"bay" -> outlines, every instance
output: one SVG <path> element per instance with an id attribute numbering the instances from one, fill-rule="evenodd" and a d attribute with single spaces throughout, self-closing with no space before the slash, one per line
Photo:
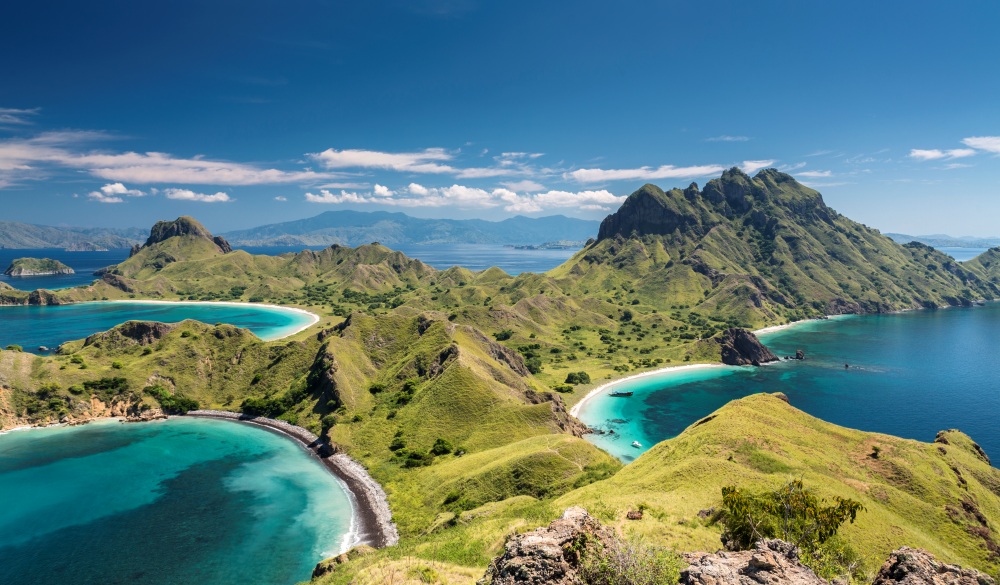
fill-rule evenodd
<path id="1" fill-rule="evenodd" d="M 252 583 L 290 584 L 308 579 L 315 563 L 338 552 L 351 541 L 351 503 L 342 485 L 302 448 L 285 437 L 244 424 L 204 419 L 178 418 L 136 425 L 104 420 L 81 427 L 35 429 L 0 434 L 0 549 L 0 565 L 5 583 L 130 583 L 150 585 L 181 583 L 222 585 Z"/>
<path id="2" fill-rule="evenodd" d="M 806 357 L 804 361 L 786 360 L 761 367 L 717 367 L 666 372 L 615 384 L 615 389 L 629 389 L 636 393 L 627 399 L 600 395 L 583 405 L 579 416 L 586 424 L 615 434 L 587 435 L 590 440 L 625 461 L 631 461 L 654 444 L 674 436 L 729 401 L 759 392 L 785 392 L 793 406 L 821 419 L 838 425 L 931 442 L 938 431 L 955 427 L 967 433 L 989 453 L 1000 457 L 1000 379 L 994 374 L 1000 366 L 1000 355 L 995 350 L 996 332 L 1000 330 L 1000 302 L 981 307 L 909 312 L 896 314 L 840 317 L 798 324 L 790 328 L 760 335 L 761 340 L 779 356 L 790 356 L 802 348 Z M 641 443 L 641 448 L 631 447 L 632 440 Z"/>

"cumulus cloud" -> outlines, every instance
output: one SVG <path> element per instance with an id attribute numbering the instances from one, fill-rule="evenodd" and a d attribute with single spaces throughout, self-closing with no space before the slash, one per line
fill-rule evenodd
<path id="1" fill-rule="evenodd" d="M 707 142 L 745 142 L 749 140 L 749 137 L 745 136 L 735 135 L 720 135 L 722 136 L 711 137 L 706 139 Z"/>
<path id="2" fill-rule="evenodd" d="M 908 157 L 924 161 L 961 158 L 972 156 L 977 152 L 973 149 L 969 148 L 967 149 L 952 149 L 948 150 L 934 149 L 911 149 Z"/>
<path id="3" fill-rule="evenodd" d="M 385 186 L 379 184 L 375 184 L 373 191 L 375 196 L 382 197 L 390 197 L 396 193 Z"/>
<path id="4" fill-rule="evenodd" d="M 823 171 L 816 170 L 814 171 L 805 171 L 797 173 L 796 174 L 801 177 L 814 178 L 828 178 L 832 176 L 832 171 L 827 170 Z"/>
<path id="5" fill-rule="evenodd" d="M 276 201 L 283 202 L 287 201 L 287 197 L 283 196 L 275 196 L 274 199 Z"/>
<path id="6" fill-rule="evenodd" d="M 986 151 L 991 153 L 1000 154 L 1000 136 L 981 136 L 979 137 L 971 137 L 963 139 L 963 144 L 973 148 Z"/>
<path id="7" fill-rule="evenodd" d="M 579 182 L 600 182 L 618 180 L 650 180 L 668 178 L 688 178 L 719 174 L 726 168 L 719 165 L 705 165 L 682 167 L 678 167 L 671 165 L 663 165 L 655 168 L 647 166 L 630 169 L 579 169 L 566 174 L 566 177 L 574 179 Z"/>
<path id="8" fill-rule="evenodd" d="M 740 166 L 744 173 L 752 174 L 763 168 L 772 167 L 776 161 L 774 160 L 749 160 L 743 162 Z"/>
<path id="9" fill-rule="evenodd" d="M 214 194 L 206 194 L 198 193 L 188 189 L 172 188 L 168 188 L 163 191 L 164 195 L 169 199 L 202 202 L 210 203 L 217 202 L 229 202 L 234 200 L 229 195 L 223 192 L 218 192 Z"/>
<path id="10" fill-rule="evenodd" d="M 413 183 L 387 196 L 374 192 L 362 192 L 342 190 L 338 193 L 324 189 L 317 193 L 305 193 L 305 199 L 310 202 L 329 204 L 372 204 L 405 207 L 451 207 L 465 209 L 486 209 L 501 208 L 508 212 L 530 213 L 559 208 L 575 208 L 593 210 L 607 210 L 624 202 L 625 196 L 617 196 L 605 190 L 576 192 L 552 190 L 534 193 L 525 192 L 519 193 L 507 188 L 485 189 L 456 184 L 446 187 L 427 187 Z"/>
<path id="11" fill-rule="evenodd" d="M 123 196 L 128 197 L 144 197 L 146 193 L 136 189 L 128 189 L 121 183 L 110 183 L 101 187 L 99 190 L 88 193 L 88 198 L 95 201 L 103 203 L 121 203 L 124 201 Z"/>

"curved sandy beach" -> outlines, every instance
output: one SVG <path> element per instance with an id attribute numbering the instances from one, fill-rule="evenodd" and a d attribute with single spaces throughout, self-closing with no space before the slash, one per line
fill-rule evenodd
<path id="1" fill-rule="evenodd" d="M 186 304 L 195 305 L 219 305 L 245 307 L 259 307 L 291 312 L 301 314 L 309 317 L 310 322 L 290 332 L 280 336 L 265 341 L 272 341 L 289 337 L 307 329 L 319 322 L 320 317 L 314 313 L 300 308 L 270 304 L 228 301 L 178 301 L 156 300 L 129 299 L 127 300 L 99 301 L 86 301 L 89 303 L 121 303 L 144 304 L 167 304 L 182 305 Z"/>
<path id="2" fill-rule="evenodd" d="M 657 375 L 670 372 L 685 370 L 721 367 L 727 367 L 723 364 L 714 364 L 702 363 L 700 364 L 691 364 L 668 367 L 632 375 L 612 380 L 601 385 L 593 389 L 589 392 L 577 403 L 570 410 L 570 414 L 575 417 L 579 418 L 579 414 L 582 408 L 586 403 L 605 391 L 609 390 L 613 386 L 628 381 Z"/>
<path id="3" fill-rule="evenodd" d="M 342 452 L 337 452 L 311 432 L 283 421 L 261 417 L 256 417 L 234 412 L 210 410 L 189 411 L 186 416 L 227 420 L 254 425 L 287 436 L 301 445 L 321 462 L 344 486 L 352 505 L 351 529 L 345 536 L 341 546 L 343 552 L 359 544 L 365 544 L 378 548 L 395 545 L 399 539 L 397 527 L 393 521 L 386 494 L 380 485 L 361 464 Z"/>

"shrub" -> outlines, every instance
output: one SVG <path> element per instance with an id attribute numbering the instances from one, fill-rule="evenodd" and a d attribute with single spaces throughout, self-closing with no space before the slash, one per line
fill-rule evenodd
<path id="1" fill-rule="evenodd" d="M 386 385 L 382 383 L 372 383 L 369 388 L 369 392 L 374 395 L 384 392 L 386 389 Z"/>
<path id="2" fill-rule="evenodd" d="M 508 340 L 512 337 L 514 332 L 510 329 L 506 329 L 504 330 L 493 334 L 497 341 L 504 341 Z"/>
<path id="3" fill-rule="evenodd" d="M 578 372 L 574 372 L 568 373 L 564 383 L 568 384 L 587 384 L 591 383 L 590 375 L 583 371 Z"/>
<path id="4" fill-rule="evenodd" d="M 169 414 L 184 414 L 192 410 L 197 410 L 200 406 L 197 401 L 179 394 L 172 394 L 160 385 L 148 386 L 143 389 L 143 392 L 153 397 L 160 405 L 163 411 Z"/>
<path id="5" fill-rule="evenodd" d="M 23 347 L 19 345 L 15 344 L 9 344 L 11 345 L 7 345 L 5 349 L 8 351 L 21 352 L 23 351 Z"/>
<path id="6" fill-rule="evenodd" d="M 540 357 L 531 357 L 525 361 L 525 365 L 528 370 L 531 374 L 537 374 L 541 372 L 542 368 L 542 363 Z"/>
<path id="7" fill-rule="evenodd" d="M 113 361 L 111 365 L 112 369 L 123 369 L 123 363 L 119 361 Z"/>
<path id="8" fill-rule="evenodd" d="M 731 486 L 722 488 L 723 504 L 723 542 L 730 550 L 743 550 L 751 548 L 760 539 L 779 538 L 795 545 L 803 552 L 802 562 L 817 571 L 822 570 L 828 575 L 852 574 L 858 569 L 856 553 L 847 545 L 834 537 L 844 522 L 854 522 L 858 513 L 865 510 L 862 504 L 854 500 L 837 497 L 829 505 L 804 486 L 802 480 L 792 480 L 774 492 L 750 493 Z"/>
<path id="9" fill-rule="evenodd" d="M 84 363 L 83 357 L 79 355 L 74 355 L 70 358 L 70 362 L 74 364 L 80 364 Z"/>
<path id="10" fill-rule="evenodd" d="M 430 451 L 432 454 L 437 456 L 444 455 L 451 453 L 453 449 L 452 445 L 446 440 L 442 438 L 438 438 L 435 442 Z"/>
<path id="11" fill-rule="evenodd" d="M 573 391 L 573 386 L 570 384 L 557 384 L 554 388 L 555 391 L 562 393 L 569 393 Z"/>
<path id="12" fill-rule="evenodd" d="M 180 336 L 180 337 L 184 338 L 188 338 L 192 335 L 190 331 L 183 331 Z"/>

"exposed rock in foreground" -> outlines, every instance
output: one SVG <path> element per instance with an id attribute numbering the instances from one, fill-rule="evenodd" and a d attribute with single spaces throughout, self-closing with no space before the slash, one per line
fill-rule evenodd
<path id="1" fill-rule="evenodd" d="M 747 365 L 758 366 L 762 364 L 777 361 L 779 358 L 760 342 L 752 332 L 738 328 L 731 328 L 724 331 L 717 341 L 721 346 L 721 356 L 723 364 L 740 366 Z"/>
<path id="2" fill-rule="evenodd" d="M 889 585 L 893 584 L 912 585 L 993 585 L 995 582 L 993 578 L 973 569 L 966 569 L 959 566 L 942 563 L 925 550 L 903 547 L 893 552 L 881 568 L 872 585 Z"/>
<path id="3" fill-rule="evenodd" d="M 581 507 L 570 507 L 561 517 L 545 527 L 510 537 L 505 545 L 503 554 L 492 561 L 484 576 L 476 585 L 587 585 L 581 570 L 582 558 L 597 547 L 608 546 L 618 539 L 613 531 L 604 527 Z M 685 553 L 681 556 L 688 565 L 680 574 L 679 585 L 830 585 L 800 562 L 795 545 L 779 540 L 760 541 L 753 550 L 710 553 L 703 552 Z M 978 571 L 942 563 L 927 551 L 903 547 L 891 553 L 872 585 L 995 585 L 993 578 Z"/>
<path id="4" fill-rule="evenodd" d="M 585 542 L 606 542 L 614 538 L 613 534 L 582 508 L 572 507 L 567 509 L 561 518 L 554 521 L 548 526 L 527 533 L 515 535 L 508 540 L 503 554 L 492 561 L 484 577 L 479 581 L 478 585 L 510 585 L 519 584 L 574 585 L 581 583 L 579 576 L 580 552 Z"/>
<path id="5" fill-rule="evenodd" d="M 687 553 L 682 556 L 691 565 L 681 572 L 680 583 L 684 585 L 712 585 L 731 584 L 748 585 L 771 584 L 796 585 L 824 585 L 828 582 L 819 577 L 810 569 L 799 562 L 794 545 L 780 540 L 760 541 L 754 550 L 733 552 L 705 553 Z"/>

